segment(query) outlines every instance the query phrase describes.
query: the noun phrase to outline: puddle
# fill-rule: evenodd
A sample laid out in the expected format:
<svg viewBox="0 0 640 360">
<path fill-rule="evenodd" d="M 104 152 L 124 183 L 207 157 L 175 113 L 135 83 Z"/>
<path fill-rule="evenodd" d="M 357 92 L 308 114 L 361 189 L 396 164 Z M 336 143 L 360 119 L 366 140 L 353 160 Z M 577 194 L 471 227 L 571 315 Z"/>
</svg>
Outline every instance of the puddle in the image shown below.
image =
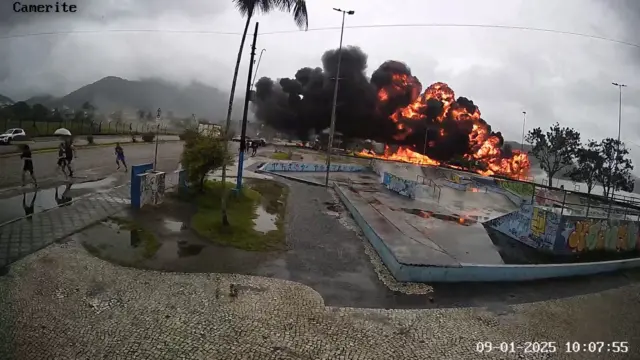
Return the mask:
<svg viewBox="0 0 640 360">
<path fill-rule="evenodd" d="M 178 232 L 186 229 L 186 225 L 182 222 L 165 219 L 163 222 L 165 227 L 169 230 L 173 232 Z"/>
<path fill-rule="evenodd" d="M 461 225 L 465 226 L 469 226 L 474 225 L 478 222 L 477 219 L 472 219 L 476 216 L 462 217 L 455 214 L 451 215 L 435 213 L 431 211 L 418 209 L 412 209 L 402 208 L 401 210 L 405 212 L 410 214 L 419 216 L 423 218 L 433 218 L 445 221 L 454 222 Z"/>
<path fill-rule="evenodd" d="M 91 229 L 90 234 L 82 242 L 86 249 L 91 253 L 98 257 L 121 264 L 130 265 L 135 265 L 154 256 L 159 246 L 158 241 L 154 235 L 144 230 L 138 229 L 126 229 L 115 221 L 109 220 L 100 223 L 104 226 L 98 226 Z"/>
<path fill-rule="evenodd" d="M 270 214 L 265 210 L 263 206 L 258 206 L 256 210 L 256 214 L 257 216 L 254 220 L 254 225 L 255 223 L 254 230 L 261 232 L 266 233 L 270 231 L 277 230 L 276 219 L 277 221 L 277 214 Z"/>
<path fill-rule="evenodd" d="M 69 205 L 73 199 L 83 195 L 103 189 L 111 189 L 117 179 L 111 177 L 98 181 L 63 185 L 51 188 L 41 189 L 24 189 L 28 191 L 36 190 L 32 192 L 27 192 L 23 194 L 8 198 L 0 199 L 0 224 L 20 218 L 38 213 L 61 206 Z"/>
</svg>

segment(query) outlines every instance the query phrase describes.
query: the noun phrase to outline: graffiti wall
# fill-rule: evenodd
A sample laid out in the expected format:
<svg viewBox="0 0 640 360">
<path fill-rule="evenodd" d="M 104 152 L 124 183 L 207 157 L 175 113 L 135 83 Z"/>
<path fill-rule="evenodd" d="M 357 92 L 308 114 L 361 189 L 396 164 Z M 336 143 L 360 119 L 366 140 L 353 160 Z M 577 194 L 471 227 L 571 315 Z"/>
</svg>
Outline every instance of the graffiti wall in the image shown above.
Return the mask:
<svg viewBox="0 0 640 360">
<path fill-rule="evenodd" d="M 147 205 L 159 205 L 164 201 L 166 174 L 163 172 L 150 172 L 141 175 L 140 188 L 141 199 L 140 202 L 140 207 Z"/>
<path fill-rule="evenodd" d="M 620 252 L 631 251 L 640 251 L 640 241 L 639 232 L 640 224 L 636 221 L 612 219 L 588 219 L 576 217 L 565 216 L 562 229 L 558 235 L 555 251 L 559 253 L 570 253 L 594 251 Z"/>
<path fill-rule="evenodd" d="M 560 216 L 554 213 L 535 207 L 530 204 L 525 203 L 520 206 L 520 209 L 487 222 L 486 225 L 524 244 L 536 249 L 543 251 L 553 251 L 560 223 Z"/>
<path fill-rule="evenodd" d="M 404 196 L 414 199 L 416 194 L 416 190 L 419 184 L 415 181 L 404 179 L 387 172 L 384 172 L 382 182 L 385 187 L 390 190 Z"/>
<path fill-rule="evenodd" d="M 268 171 L 299 172 L 326 172 L 326 164 L 316 163 L 286 162 L 270 162 L 263 165 L 259 170 Z M 330 172 L 361 172 L 368 170 L 365 166 L 353 164 L 330 164 Z"/>
<path fill-rule="evenodd" d="M 532 184 L 520 182 L 504 180 L 500 179 L 495 179 L 497 186 L 502 189 L 524 198 L 528 197 L 532 197 L 534 190 L 534 185 Z"/>
</svg>

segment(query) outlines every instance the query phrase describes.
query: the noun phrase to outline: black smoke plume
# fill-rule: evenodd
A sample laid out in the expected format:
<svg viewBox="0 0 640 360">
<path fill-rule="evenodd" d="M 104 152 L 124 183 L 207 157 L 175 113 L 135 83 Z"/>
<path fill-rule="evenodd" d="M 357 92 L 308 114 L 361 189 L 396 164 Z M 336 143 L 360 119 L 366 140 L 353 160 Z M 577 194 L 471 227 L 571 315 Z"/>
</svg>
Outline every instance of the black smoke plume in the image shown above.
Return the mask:
<svg viewBox="0 0 640 360">
<path fill-rule="evenodd" d="M 336 129 L 348 138 L 370 139 L 381 142 L 407 146 L 420 153 L 424 153 L 425 132 L 428 140 L 426 154 L 434 159 L 446 161 L 468 154 L 477 152 L 479 145 L 469 140 L 475 124 L 486 128 L 488 136 L 496 136 L 499 148 L 503 143 L 501 133 L 492 133 L 490 127 L 483 119 L 460 118 L 459 113 L 479 114 L 478 107 L 470 100 L 461 96 L 456 100 L 446 84 L 438 83 L 431 85 L 424 94 L 422 85 L 406 64 L 396 61 L 386 61 L 373 72 L 370 79 L 366 76 L 367 56 L 359 47 L 349 46 L 342 50 L 336 117 Z M 257 118 L 279 131 L 295 135 L 302 140 L 307 140 L 310 133 L 317 133 L 329 127 L 337 66 L 338 50 L 328 50 L 321 57 L 322 68 L 305 67 L 297 71 L 294 78 L 283 78 L 276 82 L 264 76 L 257 83 L 253 109 Z M 450 91 L 452 99 L 423 97 L 422 105 L 415 108 L 415 114 L 395 114 L 400 110 L 419 100 L 434 86 L 443 86 Z M 394 115 L 406 130 L 400 131 L 396 122 L 392 120 Z M 450 105 L 446 111 L 444 104 L 447 100 Z"/>
</svg>

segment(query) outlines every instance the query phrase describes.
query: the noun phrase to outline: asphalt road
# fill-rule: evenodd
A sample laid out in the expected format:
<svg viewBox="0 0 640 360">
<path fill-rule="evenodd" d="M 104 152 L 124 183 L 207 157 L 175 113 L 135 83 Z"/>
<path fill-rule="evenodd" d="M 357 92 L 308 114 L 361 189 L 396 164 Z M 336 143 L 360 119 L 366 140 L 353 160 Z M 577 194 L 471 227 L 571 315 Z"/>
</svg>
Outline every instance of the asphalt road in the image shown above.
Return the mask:
<svg viewBox="0 0 640 360">
<path fill-rule="evenodd" d="M 55 138 L 48 138 L 44 139 L 38 139 L 34 142 L 28 143 L 32 151 L 37 150 L 55 148 L 60 144 L 60 140 Z M 118 142 L 125 143 L 131 143 L 132 141 L 131 136 L 94 136 L 94 144 L 106 144 Z M 6 154 L 15 153 L 19 151 L 21 145 L 15 144 L 10 145 L 4 145 L 0 146 L 0 154 Z M 74 144 L 77 146 L 84 146 L 88 144 L 85 136 L 74 140 Z M 177 140 L 180 138 L 175 135 L 160 135 L 158 140 Z M 138 135 L 138 141 L 141 141 Z"/>
<path fill-rule="evenodd" d="M 79 181 L 84 181 L 106 177 L 116 172 L 114 148 L 104 147 L 78 148 L 77 155 L 72 164 Z M 64 183 L 64 178 L 57 170 L 57 152 L 33 154 L 35 174 L 41 188 L 45 188 Z M 10 189 L 21 185 L 22 160 L 18 156 L 0 157 L 0 189 L 5 189 L 0 193 L 0 197 L 14 196 L 15 192 Z M 158 144 L 158 170 L 175 170 L 182 152 L 183 142 L 167 142 Z M 128 165 L 153 162 L 154 156 L 155 144 L 124 144 L 124 151 Z"/>
</svg>

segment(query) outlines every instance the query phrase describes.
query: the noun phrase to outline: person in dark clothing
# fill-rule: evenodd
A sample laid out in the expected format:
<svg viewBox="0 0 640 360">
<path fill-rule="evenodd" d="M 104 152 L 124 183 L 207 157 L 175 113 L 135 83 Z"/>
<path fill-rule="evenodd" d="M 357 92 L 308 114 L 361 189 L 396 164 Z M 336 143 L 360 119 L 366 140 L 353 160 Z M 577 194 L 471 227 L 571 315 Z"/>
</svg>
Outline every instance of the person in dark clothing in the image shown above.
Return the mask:
<svg viewBox="0 0 640 360">
<path fill-rule="evenodd" d="M 37 181 L 34 175 L 34 168 L 32 158 L 32 154 L 29 145 L 23 145 L 23 151 L 21 155 L 21 159 L 23 160 L 22 179 L 22 186 L 25 186 L 25 176 L 28 171 L 33 181 L 34 186 L 37 187 Z"/>
<path fill-rule="evenodd" d="M 71 165 L 72 161 L 76 154 L 75 148 L 72 143 L 71 140 L 68 140 L 64 142 L 64 152 L 66 164 L 67 170 L 68 168 L 69 177 L 73 177 L 73 170 Z"/>
<path fill-rule="evenodd" d="M 252 152 L 252 156 L 256 156 L 258 147 L 259 145 L 258 141 L 253 140 L 251 144 Z"/>
<path fill-rule="evenodd" d="M 123 149 L 120 145 L 119 143 L 116 143 L 115 151 L 116 157 L 117 170 L 121 169 L 120 168 L 120 163 L 124 164 L 125 172 L 129 171 L 128 170 Z"/>
<path fill-rule="evenodd" d="M 58 148 L 58 158 L 57 165 L 59 170 L 67 177 L 68 175 L 66 171 L 67 166 L 65 152 L 65 148 L 64 143 L 60 143 L 60 144 Z"/>
</svg>

